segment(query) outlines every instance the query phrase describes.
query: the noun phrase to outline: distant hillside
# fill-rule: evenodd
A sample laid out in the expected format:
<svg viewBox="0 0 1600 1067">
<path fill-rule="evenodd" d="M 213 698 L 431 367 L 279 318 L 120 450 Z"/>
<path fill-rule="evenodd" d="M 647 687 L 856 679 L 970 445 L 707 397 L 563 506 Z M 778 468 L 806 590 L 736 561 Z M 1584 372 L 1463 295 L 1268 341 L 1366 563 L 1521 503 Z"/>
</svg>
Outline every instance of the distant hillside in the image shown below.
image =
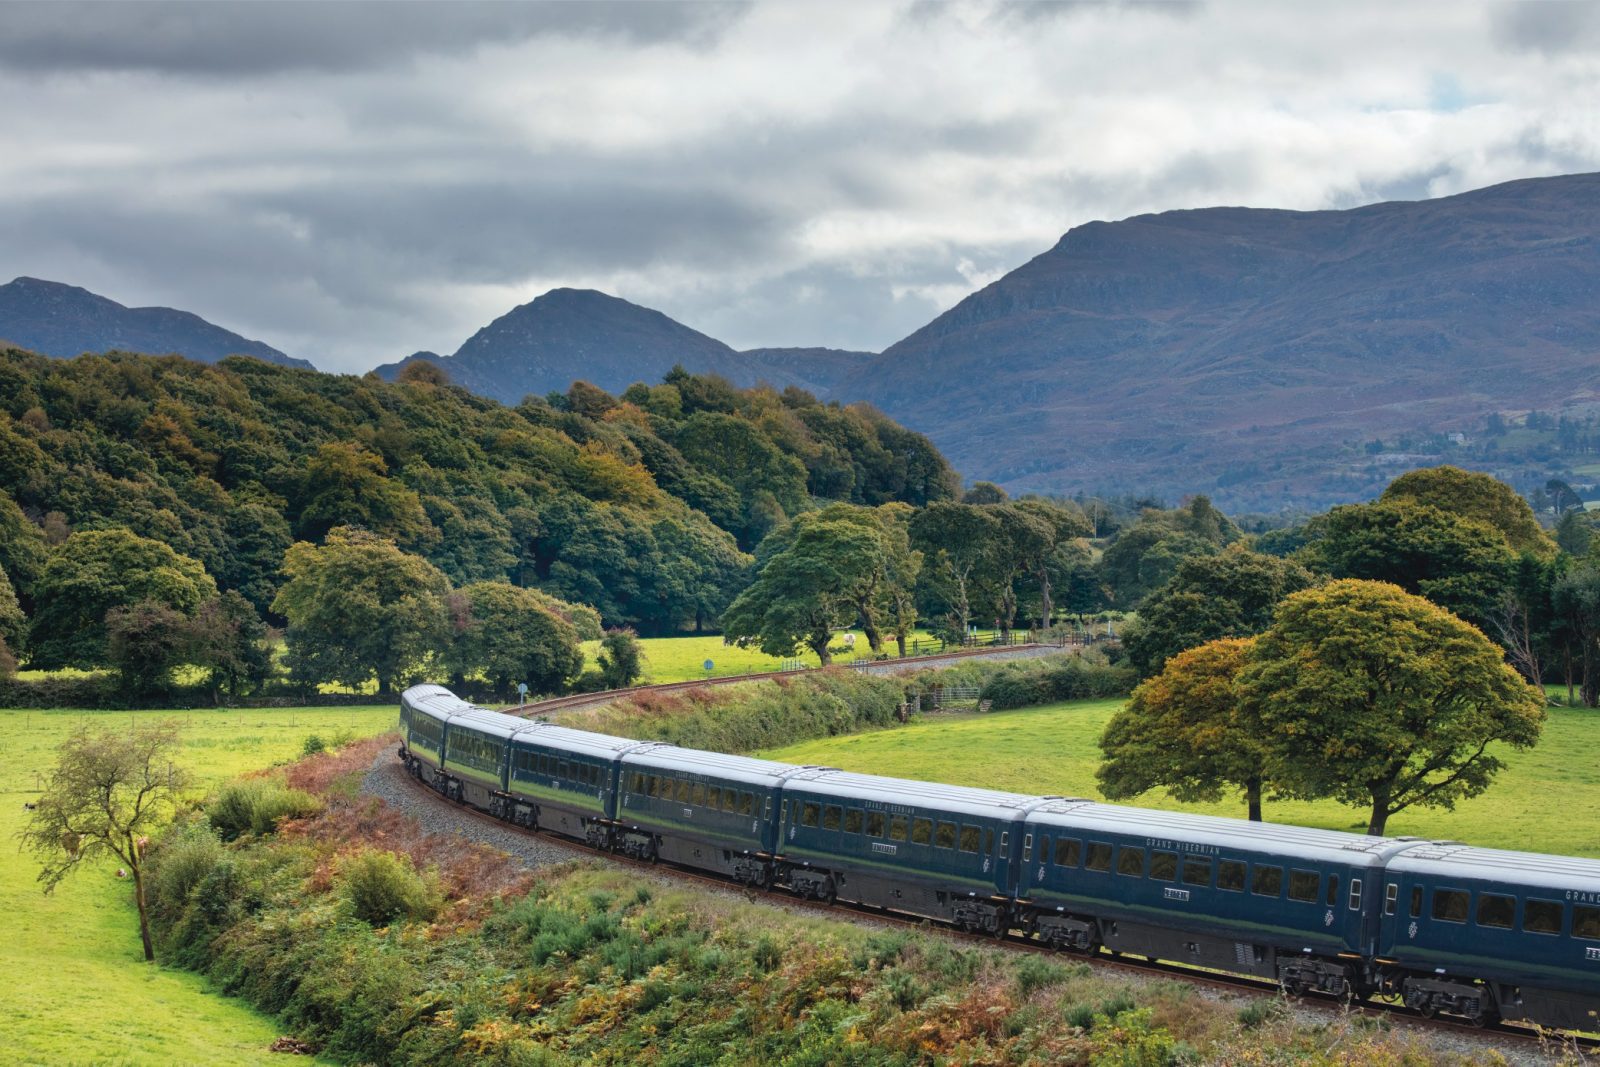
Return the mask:
<svg viewBox="0 0 1600 1067">
<path fill-rule="evenodd" d="M 780 388 L 792 384 L 822 392 L 864 354 L 822 349 L 760 349 L 743 353 L 677 322 L 662 313 L 598 291 L 559 288 L 515 308 L 478 331 L 449 358 L 422 351 L 401 362 L 376 368 L 379 376 L 392 380 L 406 362 L 423 359 L 441 366 L 454 384 L 512 405 L 526 396 L 565 391 L 574 380 L 583 380 L 616 393 L 635 382 L 658 383 L 676 364 L 695 374 L 717 374 L 744 388 L 762 381 Z"/>
<path fill-rule="evenodd" d="M 1359 443 L 1413 431 L 1472 430 L 1491 412 L 1559 408 L 1600 397 L 1600 174 L 1519 181 L 1438 200 L 1316 212 L 1221 208 L 1172 212 L 1074 228 L 1050 250 L 968 298 L 836 384 L 836 395 L 872 401 L 899 420 L 929 434 L 962 473 L 1019 489 L 1208 491 L 1228 507 L 1324 503 L 1374 492 L 1388 474 L 1370 472 Z"/>
<path fill-rule="evenodd" d="M 175 353 L 200 362 L 213 363 L 229 355 L 246 355 L 284 366 L 314 369 L 308 361 L 292 358 L 262 342 L 250 340 L 185 311 L 162 307 L 130 308 L 76 286 L 21 276 L 0 288 L 0 338 L 41 354 L 66 358 L 87 352 L 126 351 L 158 355 Z"/>
</svg>

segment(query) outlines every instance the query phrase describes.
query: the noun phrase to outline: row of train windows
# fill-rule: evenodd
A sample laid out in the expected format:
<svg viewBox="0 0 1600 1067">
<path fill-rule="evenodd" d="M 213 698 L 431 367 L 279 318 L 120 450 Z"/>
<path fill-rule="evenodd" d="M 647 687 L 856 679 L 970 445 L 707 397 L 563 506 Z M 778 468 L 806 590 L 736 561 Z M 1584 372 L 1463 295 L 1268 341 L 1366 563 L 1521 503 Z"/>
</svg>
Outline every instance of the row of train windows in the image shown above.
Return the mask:
<svg viewBox="0 0 1600 1067">
<path fill-rule="evenodd" d="M 458 732 L 450 735 L 448 758 L 473 765 L 485 770 L 498 769 L 502 748 L 502 742 Z"/>
<path fill-rule="evenodd" d="M 994 847 L 994 830 L 925 818 L 918 818 L 832 805 L 793 801 L 791 805 L 799 805 L 799 825 L 830 830 L 841 830 L 847 834 L 863 834 L 867 837 L 926 845 L 973 854 L 992 852 Z"/>
<path fill-rule="evenodd" d="M 516 775 L 539 774 L 592 787 L 599 787 L 602 783 L 604 773 L 598 765 L 562 759 L 549 754 L 529 751 L 517 751 L 513 757 Z"/>
<path fill-rule="evenodd" d="M 1200 855 L 1181 856 L 1175 851 L 1151 850 L 1147 859 L 1145 848 L 1127 845 L 1114 850 L 1110 843 L 1089 842 L 1086 850 L 1080 839 L 1058 838 L 1051 852 L 1049 836 L 1040 838 L 1040 860 L 1064 868 L 1077 868 L 1081 863 L 1085 870 L 1136 877 L 1172 882 L 1180 881 L 1191 886 L 1212 886 L 1213 857 Z M 1223 859 L 1215 861 L 1217 890 L 1243 892 L 1268 897 L 1282 896 L 1285 886 L 1285 870 L 1282 866 L 1265 864 L 1247 865 L 1246 861 Z M 1315 904 L 1320 898 L 1330 907 L 1338 903 L 1340 877 L 1331 873 L 1326 880 L 1326 893 L 1322 893 L 1322 877 L 1318 872 L 1291 868 L 1287 873 L 1288 899 Z M 1360 907 L 1361 883 L 1357 878 L 1351 882 L 1348 906 L 1353 910 Z M 1024 836 L 1023 862 L 1031 862 L 1032 834 Z"/>
<path fill-rule="evenodd" d="M 747 816 L 753 815 L 755 810 L 755 797 L 753 793 L 670 776 L 634 772 L 631 779 L 631 791 L 635 794 Z"/>
<path fill-rule="evenodd" d="M 1523 900 L 1522 932 L 1559 936 L 1563 928 L 1563 902 L 1537 899 Z M 1516 898 L 1504 895 L 1479 892 L 1475 920 L 1478 926 L 1505 929 L 1515 928 L 1517 903 Z M 1470 893 L 1464 890 L 1434 889 L 1429 913 L 1434 920 L 1465 924 L 1472 914 Z M 1600 941 L 1600 907 L 1573 905 L 1571 937 Z M 1422 916 L 1424 891 L 1422 886 L 1413 886 L 1410 895 L 1409 916 L 1414 919 Z M 1385 914 L 1395 914 L 1399 887 L 1392 882 L 1386 887 Z"/>
<path fill-rule="evenodd" d="M 411 730 L 414 735 L 432 743 L 436 749 L 442 736 L 442 725 L 435 720 L 422 715 L 412 715 L 410 724 Z"/>
</svg>

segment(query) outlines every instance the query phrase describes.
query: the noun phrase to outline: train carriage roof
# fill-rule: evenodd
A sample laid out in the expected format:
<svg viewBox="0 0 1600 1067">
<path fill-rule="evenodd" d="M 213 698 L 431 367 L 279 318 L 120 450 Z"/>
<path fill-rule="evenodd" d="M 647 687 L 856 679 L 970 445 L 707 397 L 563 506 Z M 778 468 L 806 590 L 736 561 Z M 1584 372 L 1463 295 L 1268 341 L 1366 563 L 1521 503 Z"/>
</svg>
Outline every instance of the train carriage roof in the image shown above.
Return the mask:
<svg viewBox="0 0 1600 1067">
<path fill-rule="evenodd" d="M 557 751 L 563 751 L 610 761 L 629 751 L 658 747 L 660 742 L 647 742 L 542 723 L 537 723 L 540 730 L 517 736 L 516 744 L 520 747 L 524 742 Z"/>
<path fill-rule="evenodd" d="M 1455 842 L 1427 842 L 1409 850 L 1389 862 L 1389 872 L 1413 874 L 1433 882 L 1447 884 L 1453 879 L 1475 879 L 1495 882 L 1509 890 L 1513 888 L 1536 891 L 1600 894 L 1600 860 L 1565 856 L 1474 847 Z"/>
<path fill-rule="evenodd" d="M 430 684 L 411 686 L 402 693 L 401 702 L 415 711 L 421 712 L 442 721 L 451 715 L 477 709 L 444 687 Z"/>
<path fill-rule="evenodd" d="M 1420 845 L 1420 839 L 1376 837 L 1306 827 L 1107 804 L 1084 800 L 1058 800 L 1041 807 L 1029 815 L 1029 824 L 1087 836 L 1097 832 L 1170 841 L 1180 848 L 1185 845 L 1239 853 L 1269 853 L 1277 856 L 1347 866 L 1381 866 L 1388 857 Z"/>
<path fill-rule="evenodd" d="M 1014 820 L 1048 798 L 991 790 L 849 772 L 826 768 L 817 768 L 796 777 L 792 787 L 843 799 L 880 803 L 890 807 L 899 806 L 948 811 L 1004 821 Z"/>
<path fill-rule="evenodd" d="M 530 721 L 469 705 L 467 710 L 451 717 L 449 721 L 452 730 L 464 728 L 489 736 L 504 740 L 525 734 L 552 729 L 549 725 Z"/>
<path fill-rule="evenodd" d="M 622 758 L 623 765 L 628 767 L 697 774 L 770 788 L 808 768 L 796 765 L 742 756 L 728 755 L 662 744 L 627 752 Z"/>
</svg>

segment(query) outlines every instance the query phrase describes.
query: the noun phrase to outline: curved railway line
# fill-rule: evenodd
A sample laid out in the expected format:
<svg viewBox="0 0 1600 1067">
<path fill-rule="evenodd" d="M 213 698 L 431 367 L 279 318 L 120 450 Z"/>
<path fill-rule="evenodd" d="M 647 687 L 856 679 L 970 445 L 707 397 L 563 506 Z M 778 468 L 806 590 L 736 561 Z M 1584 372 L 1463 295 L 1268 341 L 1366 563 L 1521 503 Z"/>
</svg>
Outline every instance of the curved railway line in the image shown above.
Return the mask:
<svg viewBox="0 0 1600 1067">
<path fill-rule="evenodd" d="M 960 941 L 1082 961 L 1100 968 L 1139 976 L 1176 978 L 1221 992 L 1276 996 L 1285 993 L 1276 982 L 1191 967 L 1098 949 L 1088 953 L 1059 949 L 1014 931 L 999 937 L 962 930 L 952 923 L 851 902 L 816 900 L 773 885 L 762 891 L 734 880 L 664 860 L 650 861 L 636 859 L 619 852 L 597 849 L 576 838 L 516 826 L 464 803 L 446 799 L 420 779 L 404 775 L 415 791 L 456 814 L 498 829 L 533 838 L 557 841 L 578 856 L 602 858 L 614 864 L 738 894 L 751 902 L 766 901 L 783 907 L 917 929 L 933 929 Z M 1479 1040 L 1504 1040 L 1528 1051 L 1569 1050 L 1587 1058 L 1600 1053 L 1600 1037 L 1553 1033 L 1518 1024 L 1499 1022 L 1483 1026 L 1436 1016 L 1427 1016 L 1396 1003 L 1375 999 L 1344 1001 L 1326 995 L 1308 995 L 1295 998 L 1298 1005 L 1330 1013 L 1348 1012 L 1399 1020 L 1417 1029 Z M 660 687 L 645 686 L 616 692 L 625 693 Z M 667 683 L 677 689 L 699 683 Z"/>
</svg>

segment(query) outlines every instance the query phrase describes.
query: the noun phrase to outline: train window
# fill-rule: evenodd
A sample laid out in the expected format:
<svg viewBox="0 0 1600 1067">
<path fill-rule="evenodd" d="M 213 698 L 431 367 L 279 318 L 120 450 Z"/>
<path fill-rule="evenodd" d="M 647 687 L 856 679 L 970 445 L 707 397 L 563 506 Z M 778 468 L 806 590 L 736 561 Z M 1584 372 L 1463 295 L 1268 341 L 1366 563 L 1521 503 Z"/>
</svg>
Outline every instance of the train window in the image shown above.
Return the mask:
<svg viewBox="0 0 1600 1067">
<path fill-rule="evenodd" d="M 1255 865 L 1252 870 L 1251 892 L 1256 895 L 1275 897 L 1281 893 L 1282 885 L 1282 867 L 1270 865 Z"/>
<path fill-rule="evenodd" d="M 1398 885 L 1394 883 L 1389 883 L 1386 888 L 1384 915 L 1392 915 L 1395 913 L 1398 896 Z"/>
<path fill-rule="evenodd" d="M 1362 890 L 1362 879 L 1352 879 L 1349 888 L 1348 906 L 1349 910 L 1359 910 L 1361 906 Z"/>
<path fill-rule="evenodd" d="M 674 780 L 668 776 L 660 776 L 657 781 L 657 784 L 653 795 L 659 799 L 672 800 L 675 791 Z"/>
<path fill-rule="evenodd" d="M 631 779 L 631 791 L 637 794 L 647 792 L 645 777 L 642 773 L 634 772 Z M 653 786 L 653 778 L 651 783 Z"/>
<path fill-rule="evenodd" d="M 1186 884 L 1200 886 L 1209 886 L 1211 878 L 1211 859 L 1207 857 L 1190 855 L 1185 857 L 1182 873 L 1182 881 Z"/>
<path fill-rule="evenodd" d="M 911 842 L 926 845 L 931 843 L 932 837 L 932 820 L 924 818 L 914 818 L 912 825 Z"/>
<path fill-rule="evenodd" d="M 695 782 L 692 786 L 690 803 L 695 806 L 704 806 L 706 799 L 706 791 L 704 783 L 700 782 Z"/>
<path fill-rule="evenodd" d="M 1469 894 L 1465 891 L 1437 889 L 1433 893 L 1432 916 L 1434 920 L 1462 923 L 1467 922 L 1469 907 Z"/>
<path fill-rule="evenodd" d="M 538 773 L 545 775 L 551 774 L 551 757 L 545 754 L 540 754 L 537 759 L 538 769 Z"/>
<path fill-rule="evenodd" d="M 569 765 L 565 759 L 558 762 L 557 773 L 557 777 L 565 780 L 570 777 Z"/>
<path fill-rule="evenodd" d="M 1574 938 L 1593 940 L 1600 940 L 1600 908 L 1574 904 L 1571 933 Z"/>
<path fill-rule="evenodd" d="M 836 831 L 841 828 L 842 820 L 842 807 L 834 805 L 829 805 L 824 808 L 823 815 L 823 828 Z"/>
<path fill-rule="evenodd" d="M 1288 895 L 1291 900 L 1316 903 L 1320 880 L 1320 876 L 1315 872 L 1290 869 Z"/>
<path fill-rule="evenodd" d="M 863 812 L 859 809 L 847 809 L 844 818 L 844 832 L 852 834 L 861 834 L 863 825 Z"/>
<path fill-rule="evenodd" d="M 1151 856 L 1150 871 L 1150 878 L 1165 881 L 1175 881 L 1177 877 L 1178 855 L 1172 852 L 1158 851 L 1153 851 Z"/>
<path fill-rule="evenodd" d="M 1477 909 L 1477 924 L 1481 926 L 1508 929 L 1513 928 L 1515 913 L 1515 901 L 1512 897 L 1493 894 L 1479 893 Z"/>
<path fill-rule="evenodd" d="M 1117 874 L 1138 877 L 1143 876 L 1145 865 L 1144 848 L 1125 846 L 1119 850 L 1117 866 Z"/>
<path fill-rule="evenodd" d="M 1246 864 L 1242 861 L 1224 859 L 1219 861 L 1216 885 L 1218 889 L 1236 892 L 1244 892 L 1246 885 Z"/>
<path fill-rule="evenodd" d="M 533 754 L 526 752 L 517 752 L 515 759 L 515 767 L 519 775 L 525 774 L 530 772 L 535 762 Z"/>
<path fill-rule="evenodd" d="M 755 796 L 750 792 L 741 792 L 739 799 L 739 813 L 745 816 L 749 816 L 754 813 L 755 805 Z"/>
<path fill-rule="evenodd" d="M 817 827 L 820 822 L 820 805 L 814 802 L 804 802 L 802 809 L 801 824 L 808 827 Z"/>
<path fill-rule="evenodd" d="M 1039 861 L 1042 863 L 1046 862 L 1050 852 L 1051 840 L 1049 836 L 1040 836 L 1038 843 L 1038 851 Z"/>
<path fill-rule="evenodd" d="M 984 833 L 982 852 L 986 855 L 990 854 L 994 852 L 994 845 L 995 835 L 992 828 L 985 828 Z"/>
<path fill-rule="evenodd" d="M 691 783 L 686 779 L 675 779 L 675 797 L 678 803 L 689 803 L 691 795 Z"/>
<path fill-rule="evenodd" d="M 1337 904 L 1339 897 L 1339 888 L 1340 878 L 1336 873 L 1329 876 L 1325 898 L 1325 905 L 1331 908 Z"/>
<path fill-rule="evenodd" d="M 1009 854 L 1009 831 L 1002 831 L 1000 838 L 1000 842 L 999 849 L 1002 854 Z"/>
<path fill-rule="evenodd" d="M 1552 935 L 1560 934 L 1562 926 L 1562 912 L 1563 906 L 1561 902 L 1529 899 L 1524 902 L 1523 923 L 1522 928 L 1524 932 Z"/>
<path fill-rule="evenodd" d="M 981 835 L 978 827 L 970 826 L 962 826 L 960 830 L 959 843 L 959 851 L 967 853 L 978 854 L 980 850 Z"/>
<path fill-rule="evenodd" d="M 706 791 L 705 803 L 708 808 L 715 810 L 721 807 L 721 791 L 720 787 L 714 786 L 709 786 Z"/>
<path fill-rule="evenodd" d="M 769 796 L 765 798 L 763 805 L 763 819 L 770 820 L 772 807 L 772 798 Z"/>
<path fill-rule="evenodd" d="M 903 842 L 908 841 L 908 821 L 906 816 L 895 815 L 891 818 L 889 836 L 891 840 Z"/>
<path fill-rule="evenodd" d="M 1024 834 L 1022 854 L 1022 861 L 1024 864 L 1031 862 L 1033 845 L 1033 834 Z"/>
<path fill-rule="evenodd" d="M 1410 917 L 1415 918 L 1420 917 L 1422 911 L 1423 891 L 1422 887 L 1418 886 L 1414 886 L 1411 891 L 1410 904 Z"/>
<path fill-rule="evenodd" d="M 740 802 L 740 796 L 739 792 L 731 788 L 724 788 L 722 796 L 722 810 L 729 813 L 737 813 Z"/>
<path fill-rule="evenodd" d="M 1109 872 L 1111 868 L 1112 849 L 1110 845 L 1105 843 L 1091 842 L 1088 847 L 1087 856 L 1085 864 L 1086 869 L 1101 872 Z"/>
<path fill-rule="evenodd" d="M 887 817 L 882 811 L 872 811 L 867 813 L 867 835 L 874 838 L 884 838 L 886 831 Z"/>
<path fill-rule="evenodd" d="M 1055 849 L 1054 862 L 1057 866 L 1068 867 L 1077 867 L 1080 861 L 1082 848 L 1079 840 L 1063 838 L 1057 840 Z"/>
</svg>

